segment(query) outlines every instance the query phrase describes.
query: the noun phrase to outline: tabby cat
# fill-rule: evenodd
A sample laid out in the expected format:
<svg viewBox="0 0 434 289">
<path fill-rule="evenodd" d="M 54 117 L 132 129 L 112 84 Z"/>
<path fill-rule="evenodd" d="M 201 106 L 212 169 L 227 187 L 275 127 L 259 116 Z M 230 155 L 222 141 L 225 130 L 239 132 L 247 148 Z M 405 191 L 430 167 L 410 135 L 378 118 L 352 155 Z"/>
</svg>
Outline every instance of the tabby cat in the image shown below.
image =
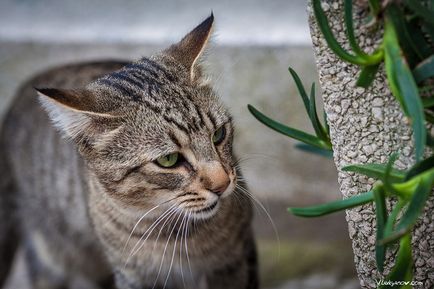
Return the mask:
<svg viewBox="0 0 434 289">
<path fill-rule="evenodd" d="M 130 63 L 111 61 L 64 66 L 39 75 L 21 88 L 5 120 L 0 142 L 0 288 L 6 279 L 17 245 L 23 245 L 31 282 L 34 288 L 117 288 L 122 289 L 167 288 L 257 288 L 256 254 L 251 226 L 252 210 L 249 198 L 232 154 L 233 125 L 230 115 L 202 74 L 199 60 L 211 34 L 213 19 L 211 15 L 176 44 L 156 55 Z"/>
</svg>

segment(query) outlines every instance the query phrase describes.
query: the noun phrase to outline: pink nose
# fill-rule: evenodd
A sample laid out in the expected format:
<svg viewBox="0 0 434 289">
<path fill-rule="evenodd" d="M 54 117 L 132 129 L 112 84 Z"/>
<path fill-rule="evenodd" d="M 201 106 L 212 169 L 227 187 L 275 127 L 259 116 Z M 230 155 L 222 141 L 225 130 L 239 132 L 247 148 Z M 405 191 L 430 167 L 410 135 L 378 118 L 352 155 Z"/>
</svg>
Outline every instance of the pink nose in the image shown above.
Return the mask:
<svg viewBox="0 0 434 289">
<path fill-rule="evenodd" d="M 203 174 L 203 179 L 205 188 L 219 196 L 221 196 L 225 192 L 228 187 L 230 183 L 230 179 L 223 167 L 219 162 L 211 162 L 204 166 Z"/>
<path fill-rule="evenodd" d="M 225 192 L 228 187 L 230 183 L 230 181 L 228 177 L 227 176 L 227 180 L 223 182 L 225 183 L 218 184 L 218 186 L 211 188 L 210 187 L 210 192 L 211 191 L 217 195 L 220 196 Z"/>
</svg>

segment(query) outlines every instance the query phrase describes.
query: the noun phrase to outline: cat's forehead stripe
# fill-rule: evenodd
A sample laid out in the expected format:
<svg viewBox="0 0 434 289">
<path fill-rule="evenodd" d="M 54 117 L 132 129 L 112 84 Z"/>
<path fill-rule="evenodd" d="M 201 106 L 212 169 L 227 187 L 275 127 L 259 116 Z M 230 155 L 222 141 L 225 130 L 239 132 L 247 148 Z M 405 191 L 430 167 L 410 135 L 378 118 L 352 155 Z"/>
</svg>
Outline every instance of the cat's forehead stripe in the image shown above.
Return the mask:
<svg viewBox="0 0 434 289">
<path fill-rule="evenodd" d="M 163 113 L 163 117 L 167 123 L 172 124 L 174 124 L 178 129 L 182 131 L 186 134 L 187 134 L 191 133 L 190 129 L 183 123 L 179 121 L 175 118 L 170 115 L 164 115 Z"/>
<path fill-rule="evenodd" d="M 164 79 L 166 79 L 171 82 L 175 82 L 178 81 L 178 77 L 174 74 L 169 73 L 169 72 L 155 61 L 151 59 L 146 58 L 142 58 L 140 62 L 133 63 L 126 66 L 127 69 L 130 68 L 136 67 L 141 68 L 147 70 L 151 73 L 154 72 L 158 74 L 159 73 L 163 74 L 164 75 Z M 156 70 L 149 69 L 152 68 Z"/>
<path fill-rule="evenodd" d="M 170 76 L 170 74 L 152 61 L 147 60 L 144 63 L 134 63 L 126 66 L 120 70 L 112 73 L 98 80 L 97 83 L 114 88 L 121 92 L 123 97 L 127 96 L 132 97 L 132 100 L 138 102 L 143 100 L 146 95 L 145 88 L 148 92 L 147 96 L 152 97 L 156 86 L 162 86 L 169 81 L 176 81 L 176 77 Z M 150 63 L 152 65 L 145 65 Z M 145 61 L 145 59 L 141 60 Z"/>
<path fill-rule="evenodd" d="M 168 134 L 172 142 L 179 148 L 183 147 L 182 146 L 176 134 L 177 133 L 175 133 L 171 131 L 169 131 Z"/>
<path fill-rule="evenodd" d="M 124 70 L 120 70 L 111 74 L 111 78 L 112 77 L 116 79 L 119 79 L 126 82 L 131 84 L 141 89 L 144 89 L 146 83 L 141 78 L 137 77 L 137 75 L 133 73 L 129 73 L 129 72 Z"/>
<path fill-rule="evenodd" d="M 96 81 L 97 86 L 104 86 L 112 96 L 129 102 L 130 104 L 139 108 L 138 113 L 143 116 L 143 120 L 139 116 L 138 121 L 143 121 L 150 116 L 149 112 L 154 113 L 169 126 L 171 126 L 187 135 L 198 132 L 206 128 L 210 129 L 211 131 L 215 130 L 229 120 L 225 111 L 211 91 L 205 88 L 198 90 L 194 87 L 191 87 L 180 79 L 173 67 L 164 62 L 160 63 L 150 59 L 144 58 L 139 61 L 127 65 L 121 69 L 110 74 Z M 148 122 L 149 126 L 154 124 Z"/>
<path fill-rule="evenodd" d="M 101 84 L 107 87 L 115 89 L 123 95 L 127 95 L 132 96 L 133 100 L 139 101 L 138 100 L 140 99 L 132 89 L 127 86 L 121 85 L 121 83 L 116 82 L 108 78 L 104 78 L 99 80 L 98 79 L 98 84 Z"/>
</svg>

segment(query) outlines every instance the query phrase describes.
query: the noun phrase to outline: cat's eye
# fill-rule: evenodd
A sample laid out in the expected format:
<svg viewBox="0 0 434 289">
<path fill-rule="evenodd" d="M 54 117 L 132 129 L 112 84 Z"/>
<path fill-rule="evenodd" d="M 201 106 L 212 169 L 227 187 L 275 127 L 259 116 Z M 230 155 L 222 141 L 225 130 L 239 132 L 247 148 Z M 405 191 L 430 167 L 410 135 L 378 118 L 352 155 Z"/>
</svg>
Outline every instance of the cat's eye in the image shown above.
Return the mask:
<svg viewBox="0 0 434 289">
<path fill-rule="evenodd" d="M 213 143 L 216 145 L 220 144 L 224 139 L 226 134 L 226 130 L 224 126 L 222 126 L 216 130 L 213 135 L 212 138 Z"/>
<path fill-rule="evenodd" d="M 157 164 L 162 167 L 166 168 L 170 168 L 174 166 L 179 162 L 180 158 L 180 157 L 179 153 L 175 152 L 158 158 L 156 161 Z"/>
</svg>

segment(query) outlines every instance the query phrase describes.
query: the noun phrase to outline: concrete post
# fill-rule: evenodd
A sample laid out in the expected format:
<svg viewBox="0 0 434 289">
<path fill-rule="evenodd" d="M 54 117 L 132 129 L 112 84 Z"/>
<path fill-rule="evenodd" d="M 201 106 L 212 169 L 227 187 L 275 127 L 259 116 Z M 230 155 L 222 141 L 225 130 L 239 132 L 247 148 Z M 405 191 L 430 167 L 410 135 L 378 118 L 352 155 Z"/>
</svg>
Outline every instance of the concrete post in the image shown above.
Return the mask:
<svg viewBox="0 0 434 289">
<path fill-rule="evenodd" d="M 325 108 L 330 126 L 330 131 L 334 152 L 334 160 L 339 173 L 338 178 L 341 192 L 344 198 L 370 190 L 375 180 L 360 175 L 341 171 L 342 167 L 349 164 L 379 162 L 385 163 L 391 153 L 397 151 L 401 154 L 396 166 L 401 169 L 408 168 L 413 162 L 413 147 L 411 131 L 399 105 L 389 91 L 383 69 L 381 70 L 372 86 L 366 90 L 355 86 L 356 79 L 360 70 L 355 66 L 344 62 L 336 57 L 327 45 L 315 22 L 312 9 L 308 6 L 309 21 L 316 60 Z M 372 204 L 346 211 L 350 238 L 353 242 L 354 260 L 362 288 L 377 288 L 377 281 L 382 279 L 376 269 L 374 252 L 375 240 L 375 211 Z M 415 276 L 413 280 L 423 282 L 413 288 L 434 288 L 434 200 L 432 196 L 424 214 L 413 232 L 413 254 L 415 262 Z M 332 0 L 323 2 L 323 7 L 328 17 L 330 25 L 339 42 L 343 44 L 348 49 L 345 32 L 343 25 L 343 1 Z M 369 31 L 356 20 L 355 24 L 360 45 L 368 52 L 372 52 L 376 45 L 378 36 L 372 36 Z M 363 15 L 362 8 L 355 8 L 355 15 Z M 388 253 L 387 262 L 393 262 L 392 256 Z"/>
</svg>

